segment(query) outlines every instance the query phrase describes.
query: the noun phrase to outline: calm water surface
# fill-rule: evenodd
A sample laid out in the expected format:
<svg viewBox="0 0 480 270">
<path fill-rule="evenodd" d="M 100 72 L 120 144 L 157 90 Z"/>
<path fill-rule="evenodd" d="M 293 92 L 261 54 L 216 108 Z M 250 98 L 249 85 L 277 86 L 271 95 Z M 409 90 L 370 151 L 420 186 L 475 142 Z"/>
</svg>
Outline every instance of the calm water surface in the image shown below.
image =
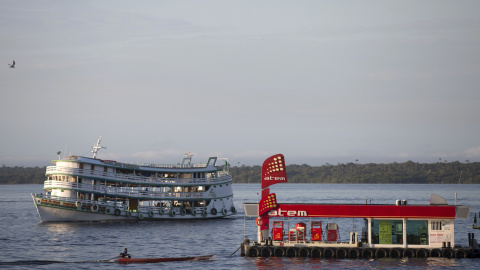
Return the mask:
<svg viewBox="0 0 480 270">
<path fill-rule="evenodd" d="M 156 269 L 160 268 L 179 269 L 302 269 L 306 268 L 319 269 L 446 269 L 478 269 L 480 259 L 445 259 L 441 258 L 409 259 L 341 260 L 331 259 L 269 258 L 255 258 L 241 257 L 239 251 L 231 256 L 245 238 L 256 239 L 256 228 L 253 217 L 244 220 L 242 202 L 257 202 L 260 184 L 233 184 L 234 198 L 238 214 L 234 217 L 216 220 L 198 221 L 166 221 L 55 223 L 40 223 L 38 215 L 29 194 L 42 192 L 42 185 L 0 185 L 0 241 L 2 249 L 0 253 L 0 268 L 11 269 L 90 269 L 100 267 L 104 269 Z M 374 203 L 389 203 L 394 204 L 396 199 L 406 199 L 409 204 L 428 204 L 432 192 L 444 197 L 450 205 L 455 203 L 455 192 L 458 188 L 458 204 L 471 205 L 472 209 L 469 220 L 456 220 L 455 225 L 455 233 L 456 244 L 467 245 L 467 232 L 474 232 L 471 228 L 474 213 L 480 212 L 480 185 L 435 185 L 315 184 L 281 184 L 271 187 L 271 192 L 277 193 L 277 201 L 287 203 L 365 203 L 366 198 Z M 212 260 L 204 262 L 174 262 L 140 265 L 123 265 L 94 261 L 111 259 L 126 247 L 134 257 L 167 257 L 215 254 Z M 339 224 L 341 238 L 346 241 L 349 231 L 354 230 L 361 232 L 363 219 L 330 219 L 329 222 L 335 222 Z M 284 220 L 291 227 L 300 220 Z M 480 239 L 480 231 L 477 230 L 477 238 Z"/>
</svg>

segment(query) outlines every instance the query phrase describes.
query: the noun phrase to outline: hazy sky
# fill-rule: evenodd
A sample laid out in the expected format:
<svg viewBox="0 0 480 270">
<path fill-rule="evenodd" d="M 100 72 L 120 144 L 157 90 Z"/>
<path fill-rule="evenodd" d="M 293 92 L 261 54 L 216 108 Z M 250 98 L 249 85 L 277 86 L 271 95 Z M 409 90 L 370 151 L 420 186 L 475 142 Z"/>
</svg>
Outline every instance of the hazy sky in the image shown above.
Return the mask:
<svg viewBox="0 0 480 270">
<path fill-rule="evenodd" d="M 210 156 L 227 157 L 231 164 L 259 165 L 271 154 L 284 153 L 287 163 L 316 165 L 352 162 L 365 163 L 413 162 L 480 161 L 480 1 L 147 1 L 44 1 L 2 0 L 0 4 L 0 53 L 3 66 L 0 70 L 0 163 L 9 166 L 44 166 L 57 157 L 57 153 L 91 156 L 91 147 L 101 135 L 106 149 L 99 152 L 98 157 L 127 162 L 176 163 L 188 150 L 195 154 L 194 161 L 203 162 Z M 13 59 L 16 63 L 15 70 L 7 66 Z"/>
</svg>

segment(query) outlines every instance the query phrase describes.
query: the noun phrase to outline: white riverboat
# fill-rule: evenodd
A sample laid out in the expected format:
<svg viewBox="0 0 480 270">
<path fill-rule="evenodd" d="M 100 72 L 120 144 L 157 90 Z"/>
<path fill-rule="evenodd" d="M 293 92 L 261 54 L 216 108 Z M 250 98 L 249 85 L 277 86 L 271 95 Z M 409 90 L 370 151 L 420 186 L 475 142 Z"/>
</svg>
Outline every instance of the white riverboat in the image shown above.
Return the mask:
<svg viewBox="0 0 480 270">
<path fill-rule="evenodd" d="M 93 148 L 93 158 L 71 155 L 65 158 L 51 161 L 55 165 L 47 167 L 46 173 L 47 179 L 44 183 L 44 193 L 31 195 L 42 222 L 59 221 L 97 221 L 130 220 L 198 219 L 220 218 L 236 214 L 233 201 L 232 178 L 228 170 L 228 161 L 224 159 L 224 165 L 217 167 L 217 157 L 209 157 L 207 164 L 192 164 L 192 154 L 188 153 L 181 163 L 173 165 L 139 164 L 123 163 L 111 160 L 104 160 L 96 158 L 97 151 L 102 148 L 100 145 L 101 137 Z"/>
</svg>

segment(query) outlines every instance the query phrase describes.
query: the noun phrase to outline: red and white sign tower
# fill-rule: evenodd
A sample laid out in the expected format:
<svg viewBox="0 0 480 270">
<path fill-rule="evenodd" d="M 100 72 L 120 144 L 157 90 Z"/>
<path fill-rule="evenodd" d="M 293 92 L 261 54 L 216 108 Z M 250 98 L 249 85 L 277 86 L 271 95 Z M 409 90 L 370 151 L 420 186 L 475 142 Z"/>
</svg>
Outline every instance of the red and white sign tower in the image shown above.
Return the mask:
<svg viewBox="0 0 480 270">
<path fill-rule="evenodd" d="M 269 219 L 268 212 L 278 206 L 275 193 L 270 194 L 270 190 L 268 187 L 274 184 L 287 182 L 286 168 L 284 156 L 281 154 L 277 154 L 270 157 L 265 160 L 262 166 L 261 197 L 259 204 L 259 216 L 256 220 L 256 222 L 259 227 L 259 239 L 264 240 L 268 238 L 269 234 Z"/>
</svg>

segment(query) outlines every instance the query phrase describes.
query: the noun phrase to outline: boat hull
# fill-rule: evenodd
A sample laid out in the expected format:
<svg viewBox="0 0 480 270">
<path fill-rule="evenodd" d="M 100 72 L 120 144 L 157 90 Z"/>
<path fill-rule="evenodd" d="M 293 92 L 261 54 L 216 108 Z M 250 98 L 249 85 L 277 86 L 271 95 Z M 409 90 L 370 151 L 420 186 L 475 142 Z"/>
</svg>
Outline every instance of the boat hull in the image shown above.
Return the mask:
<svg viewBox="0 0 480 270">
<path fill-rule="evenodd" d="M 182 261 L 203 260 L 209 260 L 214 255 L 205 255 L 207 256 L 186 257 L 166 258 L 119 258 L 118 257 L 117 262 L 121 264 L 142 263 L 156 263 L 163 262 Z"/>
<path fill-rule="evenodd" d="M 109 221 L 122 220 L 127 219 L 126 217 L 111 215 L 106 215 L 101 213 L 97 213 L 87 212 L 57 208 L 45 206 L 36 205 L 37 211 L 40 217 L 41 222 L 64 222 L 87 221 Z"/>
<path fill-rule="evenodd" d="M 31 194 L 38 213 L 40 217 L 41 222 L 73 222 L 84 221 L 88 222 L 93 221 L 109 221 L 132 220 L 144 220 L 148 221 L 155 220 L 180 220 L 203 219 L 216 219 L 228 216 L 233 215 L 237 212 L 230 210 L 225 213 L 217 213 L 217 215 L 208 214 L 206 216 L 198 214 L 194 216 L 190 214 L 178 214 L 174 216 L 167 214 L 160 215 L 158 212 L 150 216 L 146 213 L 129 212 L 127 217 L 126 212 L 125 212 L 118 216 L 114 214 L 107 214 L 106 212 L 102 211 L 93 212 L 88 210 L 83 210 L 75 208 L 68 208 L 64 207 L 57 201 L 51 201 L 52 203 L 45 204 L 39 203 L 40 198 L 36 198 L 34 194 Z"/>
</svg>

